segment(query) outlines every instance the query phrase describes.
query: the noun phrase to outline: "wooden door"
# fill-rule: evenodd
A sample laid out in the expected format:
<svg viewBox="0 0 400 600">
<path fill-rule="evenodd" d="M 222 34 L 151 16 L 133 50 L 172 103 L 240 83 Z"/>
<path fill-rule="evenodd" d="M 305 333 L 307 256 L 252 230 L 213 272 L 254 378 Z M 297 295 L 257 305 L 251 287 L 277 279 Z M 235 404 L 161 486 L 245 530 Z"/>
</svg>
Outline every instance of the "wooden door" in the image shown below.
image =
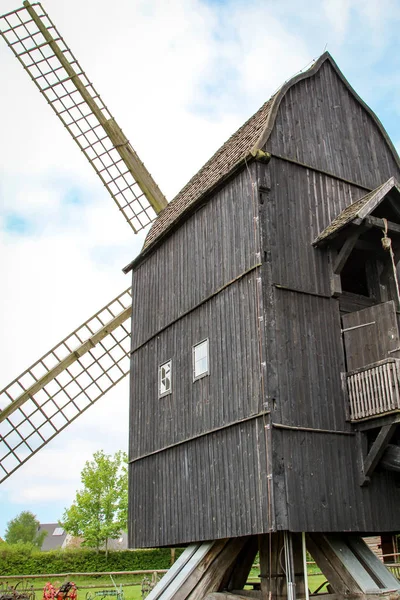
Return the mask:
<svg viewBox="0 0 400 600">
<path fill-rule="evenodd" d="M 347 365 L 347 371 L 351 371 L 390 357 L 395 358 L 400 357 L 400 352 L 392 352 L 400 347 L 399 334 L 394 300 L 380 304 L 357 311 L 342 316 L 343 334 Z"/>
</svg>

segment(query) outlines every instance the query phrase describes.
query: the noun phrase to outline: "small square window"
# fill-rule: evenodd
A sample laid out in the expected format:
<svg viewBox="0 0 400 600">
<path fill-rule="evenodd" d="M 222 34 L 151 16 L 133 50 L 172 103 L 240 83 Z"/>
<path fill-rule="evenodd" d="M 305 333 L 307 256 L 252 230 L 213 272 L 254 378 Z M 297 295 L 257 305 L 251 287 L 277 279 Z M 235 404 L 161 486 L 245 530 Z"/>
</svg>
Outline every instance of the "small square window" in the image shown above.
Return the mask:
<svg viewBox="0 0 400 600">
<path fill-rule="evenodd" d="M 161 365 L 159 368 L 159 397 L 166 395 L 171 393 L 172 389 L 171 371 L 172 367 L 172 361 L 170 360 Z"/>
<path fill-rule="evenodd" d="M 209 371 L 208 348 L 208 339 L 207 339 L 193 346 L 193 380 L 195 380 L 206 375 L 208 375 Z"/>
</svg>

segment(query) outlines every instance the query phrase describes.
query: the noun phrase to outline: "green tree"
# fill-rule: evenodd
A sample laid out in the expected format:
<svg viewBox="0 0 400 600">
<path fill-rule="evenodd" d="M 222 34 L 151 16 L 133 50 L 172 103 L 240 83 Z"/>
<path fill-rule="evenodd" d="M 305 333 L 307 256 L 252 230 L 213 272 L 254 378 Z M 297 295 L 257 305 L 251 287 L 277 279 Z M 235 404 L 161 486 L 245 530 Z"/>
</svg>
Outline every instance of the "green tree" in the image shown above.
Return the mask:
<svg viewBox="0 0 400 600">
<path fill-rule="evenodd" d="M 84 538 L 83 545 L 99 550 L 103 545 L 108 555 L 108 543 L 110 539 L 115 539 L 119 537 L 121 530 L 126 530 L 127 524 L 128 490 L 127 454 L 120 451 L 113 456 L 105 455 L 103 451 L 99 451 L 93 454 L 93 460 L 86 462 L 81 474 L 81 480 L 83 488 L 76 493 L 76 497 L 70 508 L 65 509 L 61 523 L 60 523 L 67 532 L 75 536 L 80 536 Z"/>
<path fill-rule="evenodd" d="M 38 531 L 40 524 L 35 515 L 29 511 L 23 511 L 13 519 L 8 522 L 5 534 L 5 539 L 8 544 L 27 543 L 31 544 L 40 550 L 47 532 L 45 531 L 40 532 Z"/>
</svg>

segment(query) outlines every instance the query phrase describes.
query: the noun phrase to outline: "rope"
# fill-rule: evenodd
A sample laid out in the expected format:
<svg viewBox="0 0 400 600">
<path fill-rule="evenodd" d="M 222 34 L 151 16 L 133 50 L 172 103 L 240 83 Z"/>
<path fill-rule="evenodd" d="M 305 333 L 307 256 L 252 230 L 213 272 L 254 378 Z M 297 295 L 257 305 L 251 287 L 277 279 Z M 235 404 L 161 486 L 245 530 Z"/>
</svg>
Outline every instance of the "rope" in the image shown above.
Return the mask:
<svg viewBox="0 0 400 600">
<path fill-rule="evenodd" d="M 392 246 L 392 242 L 391 238 L 387 236 L 388 228 L 388 223 L 386 218 L 383 218 L 384 225 L 383 236 L 381 240 L 382 246 L 385 251 L 389 251 L 392 263 L 393 273 L 395 281 L 396 287 L 397 296 L 398 304 L 398 308 L 400 308 L 400 290 L 397 272 L 395 258 Z"/>
</svg>

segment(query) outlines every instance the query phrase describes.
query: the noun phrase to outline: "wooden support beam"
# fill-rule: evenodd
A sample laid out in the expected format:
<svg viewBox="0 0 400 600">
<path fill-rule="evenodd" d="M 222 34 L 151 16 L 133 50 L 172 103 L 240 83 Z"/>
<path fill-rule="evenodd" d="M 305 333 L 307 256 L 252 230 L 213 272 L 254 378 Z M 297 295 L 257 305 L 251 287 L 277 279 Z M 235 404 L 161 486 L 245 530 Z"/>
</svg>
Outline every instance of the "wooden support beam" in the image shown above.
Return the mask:
<svg viewBox="0 0 400 600">
<path fill-rule="evenodd" d="M 397 551 L 397 547 L 396 536 L 393 534 L 381 534 L 381 549 L 383 557 L 383 563 L 391 563 L 395 561 L 393 556 Z"/>
<path fill-rule="evenodd" d="M 322 534 L 307 534 L 307 547 L 313 558 L 329 582 L 332 588 L 334 593 L 339 594 L 346 597 L 350 594 L 361 594 L 363 591 L 353 576 L 338 557 L 329 543 L 326 537 Z"/>
<path fill-rule="evenodd" d="M 384 230 L 385 228 L 385 224 L 383 219 L 371 216 L 367 216 L 364 220 L 367 226 L 374 227 Z M 395 223 L 387 220 L 388 233 L 396 234 L 400 234 L 400 224 Z"/>
<path fill-rule="evenodd" d="M 370 477 L 378 463 L 384 452 L 397 426 L 396 422 L 391 424 L 382 426 L 380 431 L 363 463 L 363 470 L 361 478 L 360 485 L 364 486 L 368 484 L 370 480 Z"/>
<path fill-rule="evenodd" d="M 334 272 L 334 267 L 337 257 L 337 253 L 334 247 L 329 247 L 328 252 L 330 272 L 330 278 L 331 296 L 335 297 L 335 298 L 339 297 L 342 293 L 342 288 L 340 275 Z"/>
<path fill-rule="evenodd" d="M 304 598 L 305 594 L 301 533 L 277 532 L 276 533 L 260 535 L 259 541 L 261 593 L 263 600 L 271 596 L 276 600 L 282 600 L 288 598 Z M 287 588 L 288 576 L 291 588 Z"/>
<path fill-rule="evenodd" d="M 247 580 L 258 550 L 258 541 L 257 536 L 251 536 L 239 554 L 229 582 L 227 586 L 227 591 L 238 590 L 243 590 Z"/>
<path fill-rule="evenodd" d="M 337 256 L 333 265 L 333 270 L 334 274 L 340 274 L 351 253 L 354 248 L 357 241 L 363 230 L 360 226 L 347 238 Z"/>
<path fill-rule="evenodd" d="M 345 538 L 347 544 L 357 561 L 367 573 L 368 577 L 371 576 L 374 583 L 372 584 L 378 588 L 378 589 L 372 590 L 365 579 L 366 586 L 363 589 L 364 593 L 375 593 L 379 590 L 379 593 L 383 591 L 399 590 L 400 586 L 399 582 L 390 571 L 386 568 L 382 562 L 365 542 L 362 538 L 358 536 L 350 535 Z"/>
<path fill-rule="evenodd" d="M 368 485 L 370 478 L 383 454 L 391 438 L 397 427 L 397 423 L 393 423 L 389 425 L 383 425 L 367 456 L 364 461 L 363 470 L 360 485 Z"/>
<path fill-rule="evenodd" d="M 260 535 L 259 540 L 260 573 L 261 589 L 262 599 L 270 598 L 270 594 L 274 598 L 280 598 L 286 595 L 286 579 L 280 559 L 284 544 L 282 531 L 277 533 Z"/>
<path fill-rule="evenodd" d="M 249 598 L 256 598 L 261 600 L 261 593 L 257 592 L 249 594 L 246 592 L 251 592 L 251 590 L 242 590 L 242 594 L 238 593 L 226 592 L 214 592 L 207 595 L 203 600 L 249 600 Z"/>
<path fill-rule="evenodd" d="M 171 597 L 174 600 L 203 600 L 208 594 L 225 589 L 231 577 L 233 569 L 237 561 L 238 556 L 249 539 L 248 538 L 234 538 L 226 540 L 217 540 L 195 568 L 186 578 L 182 578 L 181 584 Z"/>
<path fill-rule="evenodd" d="M 399 600 L 399 596 L 398 593 L 393 593 L 393 591 L 387 591 L 377 594 L 346 594 L 345 597 L 346 600 Z M 310 597 L 312 599 L 318 600 L 322 598 L 325 600 L 344 600 L 343 594 L 333 594 L 335 593 L 327 594 L 311 594 Z"/>
<path fill-rule="evenodd" d="M 208 550 L 205 546 L 205 551 L 199 561 L 189 564 L 184 571 L 182 571 L 179 588 L 173 590 L 173 594 L 167 596 L 167 600 L 171 598 L 175 600 L 185 600 L 191 593 L 197 585 L 202 579 L 209 569 L 211 564 L 217 559 L 225 547 L 229 540 L 225 539 L 216 541 Z"/>
<path fill-rule="evenodd" d="M 396 424 L 400 424 L 400 413 L 395 413 L 393 414 L 389 414 L 385 416 L 379 416 L 375 418 L 360 422 L 356 424 L 357 430 L 361 432 L 380 427 L 387 425 Z M 382 361 L 380 361 L 375 364 L 379 365 Z"/>
<path fill-rule="evenodd" d="M 225 539 L 190 547 L 185 552 L 149 595 L 149 600 L 284 600 L 297 598 L 305 600 L 304 576 L 303 551 L 301 534 L 284 531 L 250 537 Z M 337 600 L 381 600 L 399 600 L 400 585 L 359 536 L 338 534 L 308 534 L 307 545 L 312 555 L 330 583 L 333 594 L 324 594 L 324 599 Z M 260 551 L 260 568 L 261 590 L 246 590 L 242 587 L 258 546 Z M 239 584 L 238 590 L 230 587 L 235 582 Z"/>
</svg>

